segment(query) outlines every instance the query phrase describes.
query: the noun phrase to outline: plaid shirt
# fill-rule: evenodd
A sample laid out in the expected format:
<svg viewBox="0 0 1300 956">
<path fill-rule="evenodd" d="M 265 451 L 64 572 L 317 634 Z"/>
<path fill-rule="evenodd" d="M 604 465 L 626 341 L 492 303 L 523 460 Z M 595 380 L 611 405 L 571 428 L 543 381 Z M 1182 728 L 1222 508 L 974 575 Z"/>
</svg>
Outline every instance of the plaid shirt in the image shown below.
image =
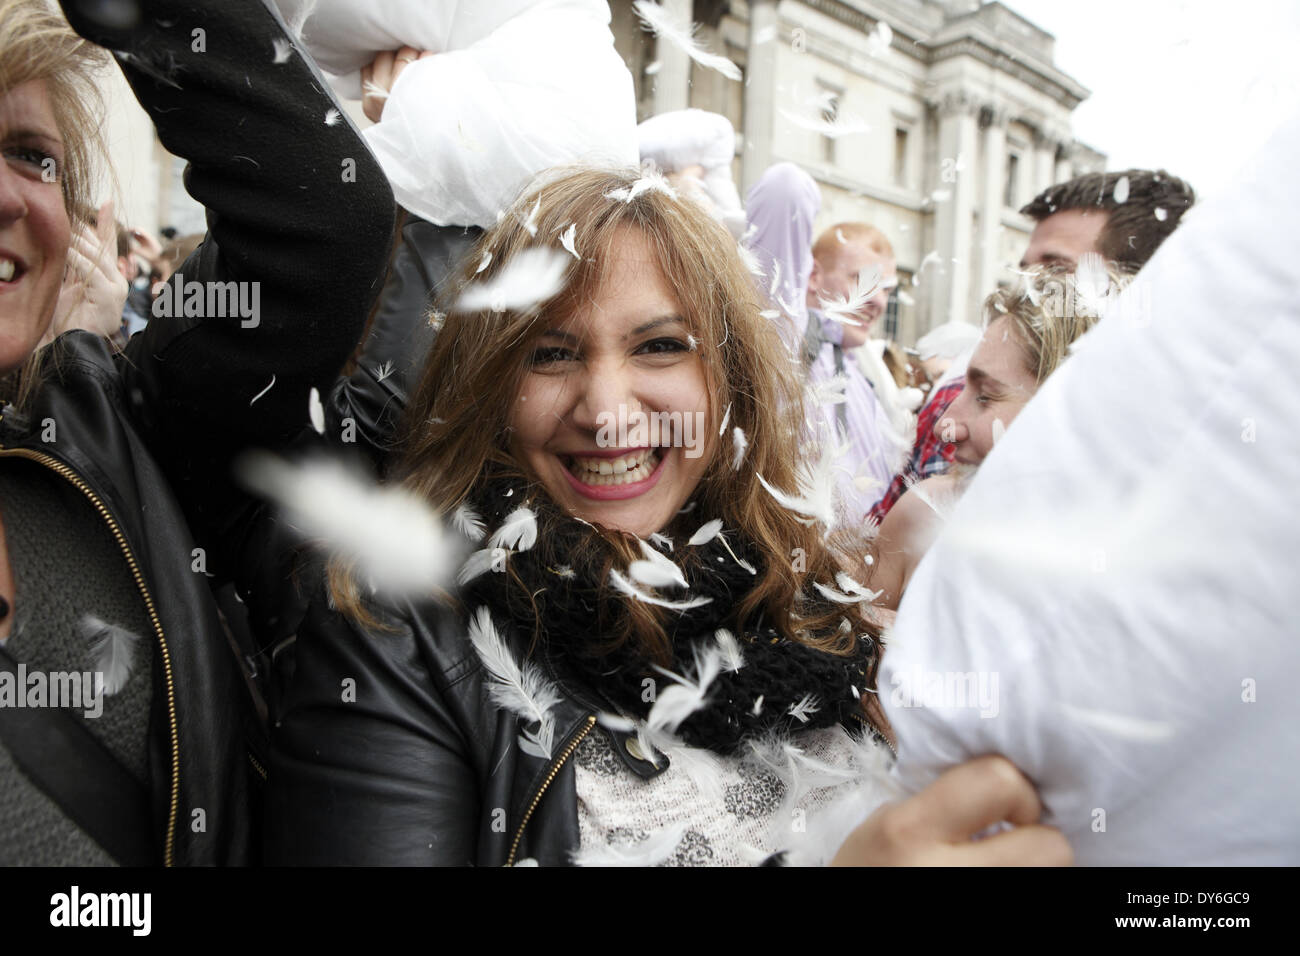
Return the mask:
<svg viewBox="0 0 1300 956">
<path fill-rule="evenodd" d="M 870 510 L 869 519 L 878 525 L 893 506 L 912 484 L 931 476 L 943 473 L 954 459 L 955 448 L 952 443 L 942 441 L 935 433 L 935 426 L 950 405 L 964 388 L 965 380 L 963 375 L 934 392 L 918 415 L 917 435 L 910 458 L 904 470 L 894 477 L 882 499 Z"/>
</svg>

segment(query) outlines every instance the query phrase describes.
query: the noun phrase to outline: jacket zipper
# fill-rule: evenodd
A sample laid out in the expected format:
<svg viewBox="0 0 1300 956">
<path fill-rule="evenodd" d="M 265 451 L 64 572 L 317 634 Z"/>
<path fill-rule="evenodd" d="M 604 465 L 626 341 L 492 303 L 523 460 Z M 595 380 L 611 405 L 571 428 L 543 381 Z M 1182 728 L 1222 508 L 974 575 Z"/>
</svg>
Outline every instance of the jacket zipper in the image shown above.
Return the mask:
<svg viewBox="0 0 1300 956">
<path fill-rule="evenodd" d="M 563 765 L 585 737 L 595 725 L 596 717 L 590 714 L 586 719 L 586 724 L 576 736 L 572 738 L 564 750 L 552 764 L 545 779 L 533 798 L 515 834 L 505 866 L 512 866 L 525 828 L 544 794 Z"/>
<path fill-rule="evenodd" d="M 890 742 L 887 736 L 883 733 L 863 716 L 855 713 L 852 716 L 860 722 L 886 745 L 886 746 L 897 760 L 898 754 L 894 747 Z"/>
<path fill-rule="evenodd" d="M 164 866 L 174 866 L 175 834 L 179 800 L 179 746 L 175 702 L 175 689 L 169 650 L 153 600 L 135 557 L 118 523 L 102 500 L 73 470 L 53 457 L 26 449 L 0 449 L 0 457 L 20 457 L 34 461 L 50 469 L 73 485 L 87 497 L 108 526 L 125 558 L 144 602 L 161 648 L 167 691 L 168 714 L 171 739 L 171 781 L 169 815 L 165 843 Z"/>
<path fill-rule="evenodd" d="M 263 766 L 251 752 L 246 752 L 248 760 L 256 771 L 261 777 L 264 782 L 268 779 L 268 775 Z"/>
</svg>

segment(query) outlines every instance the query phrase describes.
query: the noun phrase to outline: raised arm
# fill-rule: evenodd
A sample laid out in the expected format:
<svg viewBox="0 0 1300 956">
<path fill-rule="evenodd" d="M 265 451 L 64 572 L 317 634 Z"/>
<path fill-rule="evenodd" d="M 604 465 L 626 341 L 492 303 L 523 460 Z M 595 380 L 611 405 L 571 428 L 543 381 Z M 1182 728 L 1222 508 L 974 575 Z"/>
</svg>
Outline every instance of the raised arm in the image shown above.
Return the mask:
<svg viewBox="0 0 1300 956">
<path fill-rule="evenodd" d="M 248 520 L 252 505 L 232 484 L 229 462 L 242 448 L 284 446 L 307 426 L 309 389 L 326 393 L 361 332 L 367 311 L 382 282 L 393 223 L 393 201 L 385 177 L 346 115 L 338 108 L 314 65 L 305 59 L 278 16 L 259 0 L 224 0 L 219 4 L 156 0 L 139 0 L 134 24 L 105 23 L 94 16 L 103 7 L 64 0 L 65 13 L 75 30 L 112 51 L 168 150 L 187 159 L 186 189 L 208 209 L 209 237 L 174 275 L 145 332 L 131 340 L 121 369 L 141 431 L 167 473 L 197 536 L 217 549 L 242 537 L 231 531 Z"/>
</svg>

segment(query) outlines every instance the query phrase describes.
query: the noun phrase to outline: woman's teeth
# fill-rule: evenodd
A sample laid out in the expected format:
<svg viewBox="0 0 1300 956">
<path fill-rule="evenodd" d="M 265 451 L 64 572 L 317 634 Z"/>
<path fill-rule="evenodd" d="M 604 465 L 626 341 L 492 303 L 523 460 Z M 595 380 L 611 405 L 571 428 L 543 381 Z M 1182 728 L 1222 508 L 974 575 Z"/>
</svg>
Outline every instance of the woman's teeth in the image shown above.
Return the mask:
<svg viewBox="0 0 1300 956">
<path fill-rule="evenodd" d="M 658 464 L 660 456 L 656 449 L 648 449 L 618 458 L 592 458 L 571 456 L 567 468 L 585 484 L 596 486 L 627 484 L 647 479 Z"/>
<path fill-rule="evenodd" d="M 14 261 L 9 259 L 0 258 L 0 281 L 12 281 L 16 273 L 16 265 Z"/>
</svg>

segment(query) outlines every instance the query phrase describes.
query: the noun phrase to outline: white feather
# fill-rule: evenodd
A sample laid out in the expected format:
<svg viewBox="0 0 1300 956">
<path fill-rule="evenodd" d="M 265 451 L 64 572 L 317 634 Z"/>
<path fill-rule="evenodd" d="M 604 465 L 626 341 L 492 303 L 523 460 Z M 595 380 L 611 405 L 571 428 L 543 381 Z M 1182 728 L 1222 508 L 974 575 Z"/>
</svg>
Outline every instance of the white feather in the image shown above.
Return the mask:
<svg viewBox="0 0 1300 956">
<path fill-rule="evenodd" d="M 332 108 L 326 112 L 324 121 L 325 125 L 333 127 L 341 121 L 341 114 L 339 110 Z"/>
<path fill-rule="evenodd" d="M 287 40 L 283 38 L 274 38 L 272 42 L 274 50 L 273 64 L 282 64 L 288 61 L 293 51 L 292 44 Z"/>
<path fill-rule="evenodd" d="M 663 555 L 648 546 L 645 542 L 641 542 L 641 547 L 646 560 L 632 562 L 628 567 L 629 576 L 640 584 L 653 588 L 676 587 L 685 588 L 689 586 L 680 567 Z"/>
<path fill-rule="evenodd" d="M 720 533 L 722 526 L 722 519 L 712 519 L 700 527 L 691 537 L 687 542 L 689 546 L 698 546 L 706 544 L 713 540 Z"/>
<path fill-rule="evenodd" d="M 1155 721 L 1121 714 L 1086 709 L 1068 704 L 1061 704 L 1064 711 L 1072 718 L 1095 729 L 1114 736 L 1137 741 L 1157 741 L 1166 740 L 1175 734 L 1175 724 L 1165 721 Z"/>
<path fill-rule="evenodd" d="M 738 470 L 744 458 L 748 444 L 744 431 L 740 427 L 733 428 L 733 460 L 732 464 L 733 470 Z"/>
<path fill-rule="evenodd" d="M 485 253 L 483 258 L 476 270 L 476 274 L 482 273 L 487 268 L 491 262 L 493 257 L 493 252 L 489 251 Z"/>
<path fill-rule="evenodd" d="M 688 829 L 688 821 L 680 821 L 653 834 L 637 843 L 627 844 L 598 842 L 580 847 L 571 853 L 571 862 L 578 867 L 651 867 L 656 866 L 671 857 Z"/>
<path fill-rule="evenodd" d="M 744 657 L 739 642 L 733 634 L 727 629 L 716 629 L 715 638 L 718 644 L 722 662 L 726 670 L 736 672 L 744 666 Z"/>
<path fill-rule="evenodd" d="M 1105 261 L 1100 254 L 1093 252 L 1085 252 L 1079 256 L 1075 274 L 1076 297 L 1080 308 L 1094 315 L 1104 315 L 1111 291 L 1111 281 L 1106 269 Z"/>
<path fill-rule="evenodd" d="M 137 635 L 123 628 L 109 624 L 92 615 L 85 615 L 80 622 L 83 634 L 90 643 L 89 651 L 92 662 L 91 670 L 103 678 L 102 693 L 107 696 L 115 695 L 124 687 L 133 669 L 135 645 L 141 640 Z"/>
<path fill-rule="evenodd" d="M 721 437 L 725 432 L 730 419 L 732 405 L 729 403 L 724 413 L 724 417 L 721 424 L 719 432 L 719 437 Z"/>
<path fill-rule="evenodd" d="M 616 570 L 610 570 L 610 582 L 621 592 L 643 602 L 675 610 L 684 610 L 710 603 L 712 599 L 707 597 L 699 597 L 681 601 L 669 601 L 647 593 L 639 589 L 629 580 Z"/>
<path fill-rule="evenodd" d="M 540 211 L 541 198 L 539 197 L 530 211 L 528 215 L 522 222 L 523 227 L 529 232 L 530 236 L 535 236 L 537 232 L 537 222 Z"/>
<path fill-rule="evenodd" d="M 677 47 L 694 61 L 707 68 L 717 70 L 729 79 L 737 81 L 742 78 L 741 70 L 725 56 L 706 52 L 693 35 L 693 25 L 688 21 L 680 19 L 659 5 L 645 0 L 637 0 L 632 7 L 648 30 Z"/>
<path fill-rule="evenodd" d="M 570 258 L 560 251 L 547 247 L 534 247 L 521 251 L 491 279 L 471 284 L 462 292 L 452 311 L 464 312 L 481 311 L 503 312 L 508 310 L 525 311 L 550 299 L 564 288 Z"/>
<path fill-rule="evenodd" d="M 1125 175 L 1120 177 L 1116 182 L 1114 187 L 1113 194 L 1114 201 L 1118 204 L 1122 204 L 1126 203 L 1129 197 L 1130 189 L 1130 184 L 1129 177 Z"/>
<path fill-rule="evenodd" d="M 317 389 L 314 387 L 310 389 L 309 398 L 309 415 L 311 423 L 315 431 L 320 434 L 324 434 L 325 424 L 325 418 L 324 411 L 320 395 Z"/>
<path fill-rule="evenodd" d="M 502 547 L 519 551 L 527 551 L 537 542 L 537 524 L 534 512 L 528 506 L 521 506 L 510 513 L 488 541 L 488 546 L 494 548 Z"/>
<path fill-rule="evenodd" d="M 627 733 L 635 731 L 638 723 L 631 718 L 607 712 L 599 712 L 596 717 L 598 723 L 616 732 Z"/>
<path fill-rule="evenodd" d="M 884 591 L 872 592 L 864 590 L 860 593 L 842 593 L 814 581 L 813 586 L 817 591 L 829 600 L 838 603 L 850 604 L 874 601 Z"/>
<path fill-rule="evenodd" d="M 561 236 L 561 243 L 564 249 L 577 259 L 582 259 L 576 249 L 576 223 L 571 223 Z"/>
<path fill-rule="evenodd" d="M 549 761 L 553 742 L 554 724 L 550 711 L 561 699 L 561 695 L 533 662 L 525 661 L 521 666 L 497 631 L 487 607 L 479 607 L 469 623 L 470 640 L 492 679 L 487 686 L 494 704 L 513 713 L 529 723 L 538 723 L 538 730 L 521 734 L 520 743 L 524 750 Z"/>
<path fill-rule="evenodd" d="M 494 548 L 485 548 L 472 553 L 460 568 L 457 573 L 456 579 L 458 584 L 463 585 L 491 569 L 499 550 Z"/>
<path fill-rule="evenodd" d="M 371 81 L 365 81 L 362 86 L 364 95 L 381 100 L 386 100 L 390 96 L 389 92 Z"/>
<path fill-rule="evenodd" d="M 394 368 L 394 362 L 390 359 L 381 365 L 376 367 L 375 372 L 377 382 L 382 382 L 392 375 Z"/>
<path fill-rule="evenodd" d="M 854 114 L 846 113 L 838 114 L 834 120 L 827 120 L 819 113 L 813 117 L 781 108 L 780 113 L 789 121 L 800 127 L 833 139 L 845 136 L 867 133 L 872 128 L 864 120 Z"/>
<path fill-rule="evenodd" d="M 811 715 L 819 710 L 818 699 L 815 695 L 807 694 L 796 704 L 789 709 L 787 713 L 805 724 Z"/>
<path fill-rule="evenodd" d="M 879 266 L 871 266 L 860 270 L 854 289 L 848 296 L 829 299 L 819 297 L 822 308 L 827 317 L 843 324 L 862 324 L 854 315 L 865 306 L 868 300 L 882 288 L 883 276 Z"/>
<path fill-rule="evenodd" d="M 843 373 L 838 373 L 828 379 L 810 382 L 806 390 L 808 397 L 808 404 L 816 406 L 839 404 L 847 401 L 846 391 L 848 383 L 847 376 Z"/>
<path fill-rule="evenodd" d="M 260 391 L 250 400 L 249 404 L 250 406 L 262 397 L 275 385 L 276 380 L 276 376 L 273 372 L 272 378 L 268 385 Z"/>
<path fill-rule="evenodd" d="M 480 515 L 467 505 L 462 503 L 454 511 L 452 515 L 452 523 L 454 527 L 472 541 L 481 541 L 485 534 L 485 527 Z"/>
<path fill-rule="evenodd" d="M 669 551 L 673 551 L 673 543 L 672 539 L 660 533 L 656 532 L 649 535 L 649 540 L 660 547 L 665 548 Z"/>
<path fill-rule="evenodd" d="M 817 458 L 806 456 L 801 460 L 797 477 L 800 485 L 798 494 L 787 493 L 775 488 L 765 480 L 761 474 L 757 475 L 759 482 L 783 507 L 821 523 L 829 530 L 835 526 L 835 503 L 836 481 L 834 471 L 835 461 L 847 451 L 847 447 L 838 445 L 829 439 L 822 442 Z"/>
<path fill-rule="evenodd" d="M 749 272 L 754 275 L 759 277 L 763 276 L 763 270 L 760 262 L 757 256 L 743 244 L 738 244 L 738 251 L 742 261 Z"/>
<path fill-rule="evenodd" d="M 278 504 L 291 522 L 311 537 L 319 538 L 330 551 L 356 563 L 359 572 L 377 584 L 379 590 L 390 594 L 425 593 L 449 580 L 460 558 L 461 546 L 444 533 L 440 520 L 427 503 L 400 485 L 377 485 L 356 475 L 337 462 L 329 461 L 293 465 L 266 453 L 250 453 L 241 462 L 239 474 L 247 486 Z"/>
<path fill-rule="evenodd" d="M 604 194 L 605 198 L 626 203 L 630 203 L 643 193 L 652 190 L 660 192 L 676 200 L 677 194 L 667 179 L 660 173 L 654 170 L 645 170 L 641 176 L 628 187 L 612 190 Z"/>
</svg>

